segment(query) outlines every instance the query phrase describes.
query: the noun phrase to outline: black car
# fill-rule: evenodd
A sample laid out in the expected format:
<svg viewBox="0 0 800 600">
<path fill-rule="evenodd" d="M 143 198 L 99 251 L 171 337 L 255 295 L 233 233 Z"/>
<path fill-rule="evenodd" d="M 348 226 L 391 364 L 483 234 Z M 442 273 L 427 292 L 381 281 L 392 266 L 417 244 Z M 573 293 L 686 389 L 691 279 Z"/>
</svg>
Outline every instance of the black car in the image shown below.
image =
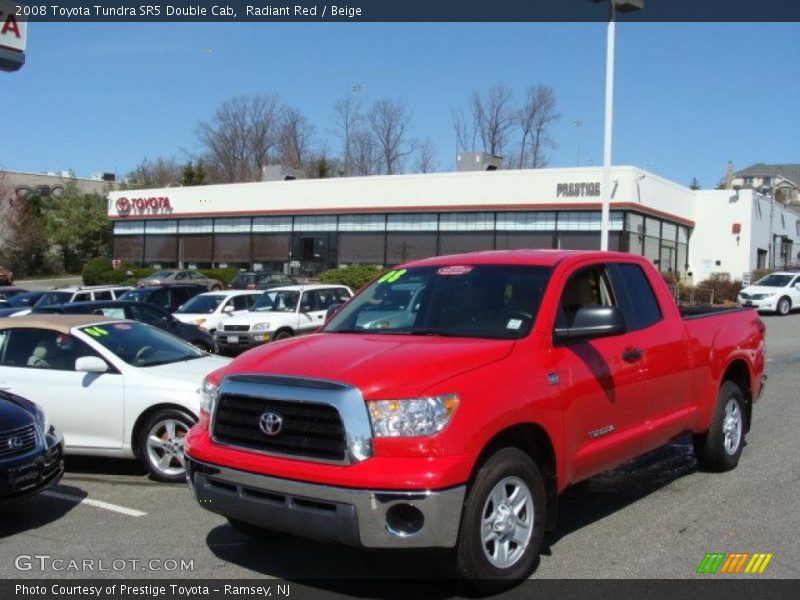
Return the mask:
<svg viewBox="0 0 800 600">
<path fill-rule="evenodd" d="M 168 284 L 164 285 L 151 286 L 128 290 L 118 300 L 148 303 L 162 308 L 171 314 L 187 301 L 198 294 L 206 292 L 207 290 L 205 285 L 190 284 Z"/>
<path fill-rule="evenodd" d="M 296 284 L 296 280 L 278 271 L 254 271 L 250 272 L 240 272 L 229 282 L 228 289 L 235 289 L 250 290 L 255 289 L 264 290 L 279 286 Z"/>
<path fill-rule="evenodd" d="M 70 303 L 55 307 L 35 308 L 32 314 L 98 314 L 113 318 L 136 320 L 161 329 L 192 344 L 202 350 L 208 352 L 213 352 L 215 348 L 214 338 L 207 332 L 195 325 L 179 321 L 161 307 L 147 303 L 133 301 L 118 300 L 114 301 L 95 301 Z"/>
<path fill-rule="evenodd" d="M 56 484 L 64 473 L 63 453 L 63 438 L 47 421 L 45 414 L 36 404 L 8 392 L 0 391 L 0 506 L 16 501 L 39 492 Z"/>
<path fill-rule="evenodd" d="M 5 300 L 11 307 L 0 308 L 0 318 L 7 317 L 20 311 L 31 308 L 41 299 L 45 292 L 41 291 L 34 291 L 16 295 Z"/>
</svg>

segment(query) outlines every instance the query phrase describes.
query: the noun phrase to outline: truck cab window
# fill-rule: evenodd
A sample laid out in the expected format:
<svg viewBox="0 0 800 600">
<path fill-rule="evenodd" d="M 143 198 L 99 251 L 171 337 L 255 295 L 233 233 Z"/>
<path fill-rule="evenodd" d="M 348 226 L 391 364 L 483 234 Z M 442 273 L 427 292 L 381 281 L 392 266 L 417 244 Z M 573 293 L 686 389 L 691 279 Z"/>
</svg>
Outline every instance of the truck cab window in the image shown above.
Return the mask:
<svg viewBox="0 0 800 600">
<path fill-rule="evenodd" d="M 580 308 L 587 306 L 616 306 L 604 266 L 596 266 L 579 270 L 570 277 L 565 286 L 559 307 L 557 319 L 557 327 L 571 327 L 577 312 Z"/>
</svg>

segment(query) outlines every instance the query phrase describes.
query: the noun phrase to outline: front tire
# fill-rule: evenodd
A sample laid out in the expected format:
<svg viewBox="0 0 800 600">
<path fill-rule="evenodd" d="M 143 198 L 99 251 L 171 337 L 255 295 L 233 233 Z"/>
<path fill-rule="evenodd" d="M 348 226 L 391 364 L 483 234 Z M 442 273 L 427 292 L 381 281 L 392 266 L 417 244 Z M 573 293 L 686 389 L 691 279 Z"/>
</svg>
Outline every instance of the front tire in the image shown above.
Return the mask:
<svg viewBox="0 0 800 600">
<path fill-rule="evenodd" d="M 776 309 L 776 313 L 781 316 L 787 316 L 791 311 L 792 306 L 791 301 L 788 297 L 782 297 L 778 302 Z"/>
<path fill-rule="evenodd" d="M 467 495 L 455 552 L 457 574 L 475 591 L 482 593 L 495 593 L 512 587 L 530 575 L 538 564 L 540 548 L 544 533 L 546 510 L 545 486 L 539 468 L 529 455 L 516 448 L 505 448 L 493 455 L 481 466 Z"/>
<path fill-rule="evenodd" d="M 291 331 L 287 330 L 281 330 L 276 333 L 273 339 L 274 341 L 278 341 L 286 339 L 293 337 L 293 333 Z"/>
<path fill-rule="evenodd" d="M 724 472 L 734 469 L 738 464 L 744 446 L 746 433 L 744 393 L 738 385 L 731 381 L 725 381 L 719 391 L 709 430 L 704 434 L 695 436 L 694 441 L 695 452 L 700 466 L 705 470 L 716 472 Z"/>
<path fill-rule="evenodd" d="M 138 440 L 138 450 L 140 459 L 154 480 L 166 482 L 184 482 L 186 477 L 183 447 L 183 441 L 190 428 L 194 425 L 196 419 L 188 413 L 177 409 L 163 409 L 150 416 L 140 429 Z"/>
</svg>

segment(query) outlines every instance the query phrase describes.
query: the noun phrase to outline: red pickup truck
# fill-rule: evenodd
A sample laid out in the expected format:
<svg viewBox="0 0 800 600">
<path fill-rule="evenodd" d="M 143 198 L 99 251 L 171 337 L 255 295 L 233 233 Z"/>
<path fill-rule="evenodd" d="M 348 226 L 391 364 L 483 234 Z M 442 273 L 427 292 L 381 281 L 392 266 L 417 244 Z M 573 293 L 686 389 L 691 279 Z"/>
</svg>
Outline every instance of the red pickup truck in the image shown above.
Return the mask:
<svg viewBox="0 0 800 600">
<path fill-rule="evenodd" d="M 752 309 L 708 309 L 682 314 L 661 277 L 644 258 L 620 253 L 520 250 L 438 257 L 407 264 L 383 274 L 342 307 L 317 333 L 252 349 L 204 380 L 201 419 L 184 439 L 189 483 L 202 507 L 226 516 L 232 525 L 253 535 L 272 530 L 370 548 L 451 547 L 456 573 L 489 592 L 528 577 L 535 567 L 545 529 L 554 525 L 558 496 L 567 487 L 691 432 L 700 466 L 721 472 L 737 466 L 764 378 L 764 325 Z"/>
</svg>

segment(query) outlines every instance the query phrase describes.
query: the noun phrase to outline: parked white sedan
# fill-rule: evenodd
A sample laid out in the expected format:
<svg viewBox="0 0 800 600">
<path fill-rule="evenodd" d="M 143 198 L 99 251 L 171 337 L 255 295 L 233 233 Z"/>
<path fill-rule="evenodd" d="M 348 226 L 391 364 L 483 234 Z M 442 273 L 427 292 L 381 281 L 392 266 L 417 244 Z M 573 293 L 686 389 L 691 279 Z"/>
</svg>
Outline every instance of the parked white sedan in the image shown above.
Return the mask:
<svg viewBox="0 0 800 600">
<path fill-rule="evenodd" d="M 800 308 L 800 272 L 776 272 L 768 275 L 755 283 L 741 290 L 737 299 L 739 305 L 745 307 L 753 307 L 760 311 L 767 311 L 774 312 L 782 316 L 788 315 L 791 311 Z"/>
<path fill-rule="evenodd" d="M 193 324 L 206 330 L 212 335 L 217 331 L 224 322 L 232 316 L 239 316 L 247 312 L 261 295 L 263 291 L 229 290 L 225 291 L 203 293 L 192 298 L 179 308 L 173 315 L 177 319 L 185 323 Z"/>
<path fill-rule="evenodd" d="M 200 399 L 197 390 L 208 373 L 228 363 L 228 359 L 212 356 L 169 334 L 143 323 L 88 315 L 34 315 L 1 321 L 0 327 L 0 388 L 28 398 L 44 408 L 53 424 L 64 433 L 66 453 L 139 458 L 154 478 L 163 481 L 182 481 L 184 476 L 183 438 L 197 419 Z"/>
<path fill-rule="evenodd" d="M 353 296 L 352 291 L 344 285 L 306 285 L 284 286 L 264 291 L 250 311 L 237 317 L 232 317 L 224 322 L 215 335 L 216 344 L 220 350 L 238 350 L 250 348 L 272 340 L 279 340 L 298 335 L 312 332 L 324 324 L 326 314 L 329 307 L 345 303 Z"/>
</svg>

